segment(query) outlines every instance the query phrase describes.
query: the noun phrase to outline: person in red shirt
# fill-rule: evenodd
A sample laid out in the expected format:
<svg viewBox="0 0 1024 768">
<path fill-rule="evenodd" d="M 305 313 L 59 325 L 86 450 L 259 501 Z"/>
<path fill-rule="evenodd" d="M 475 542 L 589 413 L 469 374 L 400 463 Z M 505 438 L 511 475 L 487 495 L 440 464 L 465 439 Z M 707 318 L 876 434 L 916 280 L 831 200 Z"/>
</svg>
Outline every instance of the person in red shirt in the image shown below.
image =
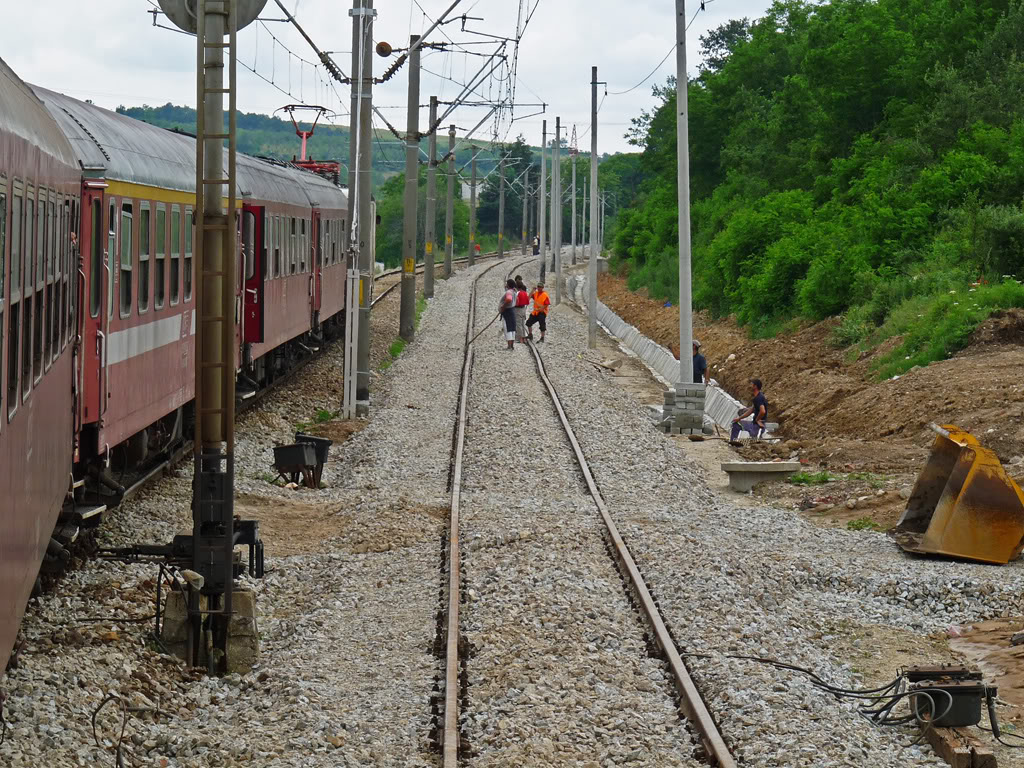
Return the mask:
<svg viewBox="0 0 1024 768">
<path fill-rule="evenodd" d="M 550 303 L 550 299 L 548 295 L 544 290 L 544 285 L 539 283 L 532 294 L 533 308 L 531 316 L 526 322 L 527 330 L 527 339 L 533 340 L 533 335 L 531 329 L 534 324 L 539 324 L 541 333 L 540 342 L 544 341 L 546 330 L 546 317 Z"/>
<path fill-rule="evenodd" d="M 530 298 L 527 287 L 524 282 L 521 275 L 515 276 L 516 290 L 516 301 L 515 308 L 516 330 L 516 341 L 520 343 L 525 342 L 526 332 L 526 322 L 527 308 L 530 302 Z"/>
</svg>

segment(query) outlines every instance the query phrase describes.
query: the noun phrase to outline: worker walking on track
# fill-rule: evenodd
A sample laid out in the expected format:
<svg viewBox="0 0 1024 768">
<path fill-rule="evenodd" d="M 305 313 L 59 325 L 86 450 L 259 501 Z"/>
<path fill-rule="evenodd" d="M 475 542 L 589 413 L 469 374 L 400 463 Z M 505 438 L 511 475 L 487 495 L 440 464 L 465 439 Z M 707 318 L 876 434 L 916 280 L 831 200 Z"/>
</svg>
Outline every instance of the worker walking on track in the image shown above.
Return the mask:
<svg viewBox="0 0 1024 768">
<path fill-rule="evenodd" d="M 516 330 L 516 341 L 520 343 L 525 342 L 526 332 L 526 319 L 527 309 L 530 302 L 530 296 L 526 285 L 523 280 L 521 275 L 515 276 L 516 288 L 516 301 L 515 308 Z"/>
<path fill-rule="evenodd" d="M 539 341 L 543 342 L 545 337 L 546 329 L 546 317 L 550 303 L 549 295 L 545 292 L 543 284 L 539 283 L 532 294 L 533 306 L 531 317 L 526 321 L 527 335 L 527 339 L 533 340 L 533 336 L 531 328 L 535 324 L 539 324 L 541 335 Z"/>
<path fill-rule="evenodd" d="M 516 306 L 516 282 L 512 279 L 508 279 L 506 283 L 506 289 L 500 301 L 498 310 L 503 320 L 507 345 L 507 350 L 513 350 L 516 333 L 515 304 Z"/>
</svg>

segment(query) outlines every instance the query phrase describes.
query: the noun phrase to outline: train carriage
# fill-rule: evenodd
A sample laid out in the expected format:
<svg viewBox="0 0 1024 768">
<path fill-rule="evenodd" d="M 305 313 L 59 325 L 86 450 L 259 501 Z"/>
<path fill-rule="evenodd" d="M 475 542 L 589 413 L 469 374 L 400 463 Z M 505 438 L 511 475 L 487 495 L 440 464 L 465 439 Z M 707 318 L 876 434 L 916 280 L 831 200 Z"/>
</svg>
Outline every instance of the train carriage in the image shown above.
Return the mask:
<svg viewBox="0 0 1024 768">
<path fill-rule="evenodd" d="M 19 624 L 69 486 L 73 457 L 74 429 L 73 353 L 76 330 L 73 320 L 78 267 L 71 239 L 78 218 L 80 174 L 71 145 L 41 102 L 0 59 L 0 358 L 0 672 L 5 668 Z"/>
<path fill-rule="evenodd" d="M 150 449 L 180 436 L 194 388 L 194 293 L 193 222 L 195 203 L 195 141 L 190 138 L 42 88 L 35 89 L 70 139 L 83 169 L 82 261 L 86 278 L 83 301 L 84 344 L 80 370 L 82 394 L 80 405 L 83 459 L 109 459 L 111 449 L 122 448 L 117 460 L 120 465 L 140 462 Z M 236 288 L 236 366 L 249 382 L 261 385 L 291 360 L 292 344 L 316 343 L 324 326 L 331 327 L 342 317 L 344 264 L 340 240 L 347 209 L 346 193 L 325 179 L 288 165 L 240 155 L 237 160 L 237 199 L 240 208 Z"/>
</svg>

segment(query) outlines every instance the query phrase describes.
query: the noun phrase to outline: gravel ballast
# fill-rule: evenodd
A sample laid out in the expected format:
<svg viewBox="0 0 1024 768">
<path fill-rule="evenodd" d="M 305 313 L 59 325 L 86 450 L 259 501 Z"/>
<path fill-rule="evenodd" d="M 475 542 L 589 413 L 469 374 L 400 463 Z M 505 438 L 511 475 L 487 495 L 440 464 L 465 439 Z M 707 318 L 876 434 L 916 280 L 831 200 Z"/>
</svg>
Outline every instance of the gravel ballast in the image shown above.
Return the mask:
<svg viewBox="0 0 1024 768">
<path fill-rule="evenodd" d="M 812 669 L 833 684 L 845 687 L 863 685 L 853 666 L 834 654 L 834 647 L 851 626 L 883 626 L 925 635 L 959 624 L 1022 612 L 1024 569 L 1019 561 L 1004 568 L 908 556 L 882 533 L 817 528 L 789 510 L 737 506 L 709 490 L 701 469 L 687 458 L 678 441 L 655 430 L 642 405 L 602 379 L 587 356 L 586 317 L 566 305 L 554 309 L 543 353 L 549 374 L 615 518 L 683 651 L 744 654 L 778 659 Z M 730 747 L 742 766 L 865 766 L 945 765 L 927 745 L 912 745 L 917 729 L 876 729 L 856 714 L 856 705 L 814 689 L 802 675 L 762 665 L 720 658 L 688 660 L 695 678 Z"/>
<path fill-rule="evenodd" d="M 473 650 L 467 664 L 469 707 L 462 713 L 463 733 L 473 751 L 472 766 L 610 766 L 625 763 L 638 766 L 693 766 L 691 738 L 675 707 L 672 687 L 659 660 L 649 657 L 640 618 L 631 606 L 614 563 L 605 547 L 602 521 L 582 481 L 576 462 L 526 346 L 507 352 L 497 330 L 489 329 L 478 339 L 469 398 L 460 534 L 463 540 L 467 603 L 461 616 L 463 632 Z M 477 330 L 492 318 L 504 276 L 496 270 L 480 281 Z M 535 270 L 522 268 L 528 280 Z"/>
<path fill-rule="evenodd" d="M 54 592 L 32 602 L 22 629 L 26 644 L 19 666 L 0 681 L 9 728 L 0 752 L 0 765 L 17 768 L 114 765 L 112 735 L 120 721 L 116 707 L 110 705 L 99 718 L 102 747 L 94 746 L 89 717 L 107 693 L 117 692 L 129 706 L 160 711 L 132 713 L 125 733 L 126 764 L 198 768 L 209 766 L 434 766 L 438 758 L 431 746 L 429 698 L 438 665 L 432 652 L 439 587 L 438 546 L 446 521 L 448 464 L 459 371 L 452 346 L 452 317 L 463 329 L 471 275 L 487 264 L 436 284 L 436 295 L 423 315 L 416 340 L 374 384 L 373 418 L 362 431 L 332 448 L 321 491 L 271 486 L 273 445 L 292 441 L 297 427 L 309 424 L 319 410 L 336 410 L 341 396 L 342 348 L 337 344 L 238 421 L 236 433 L 236 513 L 259 517 L 267 549 L 267 577 L 248 585 L 257 592 L 262 658 L 251 674 L 205 679 L 154 649 L 147 638 L 152 623 L 127 623 L 114 617 L 143 618 L 152 613 L 156 567 L 92 561 L 67 576 Z M 100 538 L 107 547 L 165 540 L 190 529 L 191 466 L 187 464 L 108 515 Z"/>
</svg>

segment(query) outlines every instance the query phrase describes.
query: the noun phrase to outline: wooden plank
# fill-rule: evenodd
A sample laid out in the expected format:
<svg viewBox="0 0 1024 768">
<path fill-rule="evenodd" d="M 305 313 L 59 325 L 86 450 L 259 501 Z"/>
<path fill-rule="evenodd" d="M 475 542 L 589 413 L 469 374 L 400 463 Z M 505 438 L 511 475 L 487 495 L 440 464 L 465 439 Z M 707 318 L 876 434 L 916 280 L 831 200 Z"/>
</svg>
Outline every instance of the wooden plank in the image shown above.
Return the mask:
<svg viewBox="0 0 1024 768">
<path fill-rule="evenodd" d="M 970 747 L 972 754 L 972 768 L 997 768 L 997 763 L 996 758 L 990 747 L 984 743 L 972 732 L 964 728 L 953 729 L 966 745 Z"/>
<path fill-rule="evenodd" d="M 944 728 L 928 728 L 927 733 L 928 740 L 938 755 L 944 759 L 952 768 L 973 768 L 973 756 L 971 747 L 962 739 L 954 729 Z"/>
</svg>

